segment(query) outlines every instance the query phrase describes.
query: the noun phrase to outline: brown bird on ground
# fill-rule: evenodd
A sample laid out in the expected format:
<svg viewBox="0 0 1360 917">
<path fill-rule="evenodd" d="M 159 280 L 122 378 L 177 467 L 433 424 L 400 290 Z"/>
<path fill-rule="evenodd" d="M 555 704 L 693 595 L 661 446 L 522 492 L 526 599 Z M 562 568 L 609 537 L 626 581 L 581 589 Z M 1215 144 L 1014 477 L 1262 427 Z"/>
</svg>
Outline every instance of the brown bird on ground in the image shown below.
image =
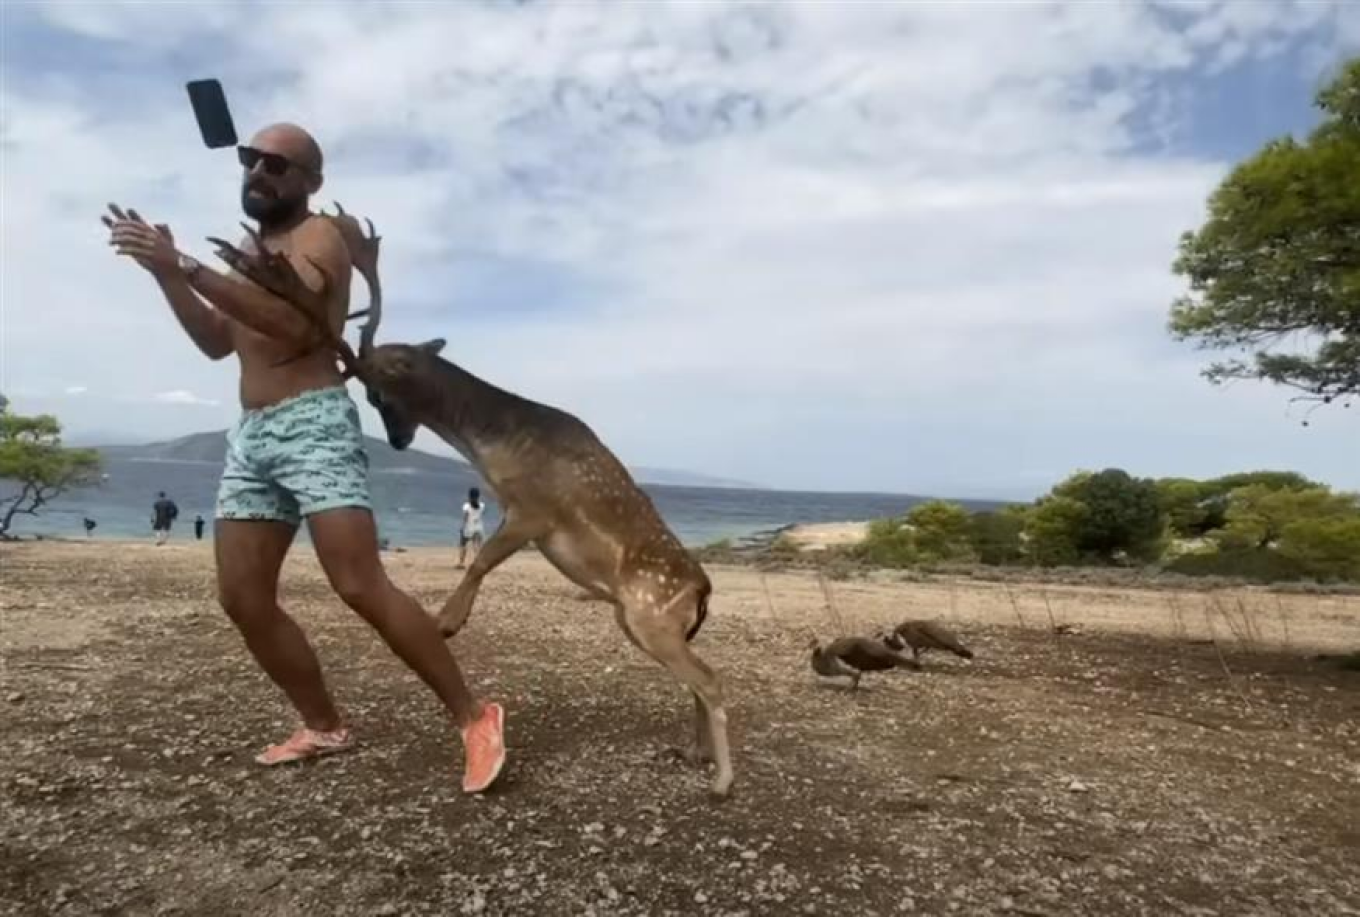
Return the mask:
<svg viewBox="0 0 1360 917">
<path fill-rule="evenodd" d="M 808 647 L 811 651 L 811 667 L 817 674 L 828 677 L 844 676 L 851 678 L 851 690 L 857 690 L 860 677 L 864 672 L 889 670 L 895 668 L 919 670 L 921 665 L 915 660 L 888 646 L 883 642 L 861 637 L 841 637 L 823 647 L 816 638 L 810 639 Z"/>
<path fill-rule="evenodd" d="M 955 634 L 938 622 L 927 620 L 908 620 L 900 623 L 889 633 L 881 638 L 884 645 L 895 650 L 904 650 L 909 646 L 912 651 L 912 659 L 918 661 L 921 653 L 930 650 L 941 650 L 949 652 L 966 659 L 974 659 L 974 653 L 960 642 Z"/>
</svg>

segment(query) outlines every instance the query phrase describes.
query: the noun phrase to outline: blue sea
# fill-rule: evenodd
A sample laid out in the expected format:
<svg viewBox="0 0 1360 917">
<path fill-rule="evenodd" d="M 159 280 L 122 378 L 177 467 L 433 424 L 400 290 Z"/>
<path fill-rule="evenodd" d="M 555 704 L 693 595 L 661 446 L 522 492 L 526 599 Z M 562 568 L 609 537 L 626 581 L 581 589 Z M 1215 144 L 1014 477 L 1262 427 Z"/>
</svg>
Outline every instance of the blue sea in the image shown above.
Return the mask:
<svg viewBox="0 0 1360 917">
<path fill-rule="evenodd" d="M 204 538 L 211 538 L 213 506 L 221 465 L 213 462 L 105 458 L 105 478 L 100 485 L 63 494 L 36 517 L 17 516 L 13 525 L 14 534 L 84 538 L 82 519 L 88 516 L 96 521 L 95 538 L 150 538 L 151 504 L 162 489 L 179 505 L 180 514 L 172 532 L 172 540 L 193 538 L 193 517 L 201 513 L 207 522 Z M 792 524 L 860 520 L 901 514 L 926 498 L 904 495 L 801 492 L 643 484 L 662 515 L 685 544 L 694 548 L 724 538 L 736 541 Z M 374 471 L 370 479 L 380 534 L 393 547 L 456 545 L 461 506 L 470 487 L 480 484 L 471 474 Z M 499 524 L 499 512 L 493 496 L 483 484 L 488 534 Z M 958 501 L 975 510 L 998 506 L 990 501 Z M 0 494 L 10 492 L 10 482 L 0 482 Z"/>
</svg>

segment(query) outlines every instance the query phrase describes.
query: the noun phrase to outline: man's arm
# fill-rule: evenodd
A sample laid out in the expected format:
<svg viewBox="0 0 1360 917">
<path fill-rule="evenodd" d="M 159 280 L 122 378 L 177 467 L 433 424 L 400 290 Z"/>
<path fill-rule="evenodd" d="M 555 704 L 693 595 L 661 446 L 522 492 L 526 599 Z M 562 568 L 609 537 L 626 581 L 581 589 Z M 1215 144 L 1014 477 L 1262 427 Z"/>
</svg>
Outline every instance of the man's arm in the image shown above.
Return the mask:
<svg viewBox="0 0 1360 917">
<path fill-rule="evenodd" d="M 309 344 L 314 337 L 312 322 L 287 302 L 262 287 L 198 265 L 186 275 L 181 267 L 181 257 L 168 233 L 148 226 L 133 210 L 126 214 L 111 204 L 116 221 L 102 218 L 112 230 L 110 243 L 120 255 L 128 255 L 159 278 L 177 278 L 227 316 L 269 337 Z M 293 301 L 305 308 L 323 309 L 333 314 L 319 316 L 329 325 L 343 316 L 349 286 L 350 260 L 343 238 L 328 220 L 312 220 L 300 226 L 293 239 L 293 250 L 286 256 L 300 288 Z M 209 320 L 186 296 L 177 296 L 182 314 L 202 336 Z"/>
<path fill-rule="evenodd" d="M 267 290 L 252 283 L 201 267 L 189 276 L 188 284 L 224 313 L 268 337 L 304 344 L 314 339 L 315 326 L 292 305 Z M 351 266 L 348 251 L 340 234 L 326 220 L 315 220 L 301 226 L 295 237 L 293 249 L 286 257 L 309 291 L 318 294 L 325 290 L 327 308 L 333 313 L 338 291 L 347 291 Z M 320 319 L 330 326 L 333 315 L 320 315 Z"/>
<path fill-rule="evenodd" d="M 200 298 L 181 275 L 157 275 L 155 279 L 180 324 L 200 351 L 213 360 L 220 360 L 234 352 L 234 344 L 228 320 L 223 314 L 215 310 Z"/>
<path fill-rule="evenodd" d="M 179 322 L 196 346 L 210 359 L 219 360 L 231 354 L 235 350 L 228 319 L 212 308 L 194 293 L 177 271 L 151 270 L 153 276 Z M 170 243 L 174 242 L 173 234 L 166 224 L 156 224 L 155 230 Z M 115 207 L 113 211 L 123 217 L 122 211 Z M 131 217 L 141 221 L 134 210 Z M 109 219 L 105 218 L 106 225 L 111 225 Z M 150 266 L 140 261 L 145 268 Z"/>
</svg>

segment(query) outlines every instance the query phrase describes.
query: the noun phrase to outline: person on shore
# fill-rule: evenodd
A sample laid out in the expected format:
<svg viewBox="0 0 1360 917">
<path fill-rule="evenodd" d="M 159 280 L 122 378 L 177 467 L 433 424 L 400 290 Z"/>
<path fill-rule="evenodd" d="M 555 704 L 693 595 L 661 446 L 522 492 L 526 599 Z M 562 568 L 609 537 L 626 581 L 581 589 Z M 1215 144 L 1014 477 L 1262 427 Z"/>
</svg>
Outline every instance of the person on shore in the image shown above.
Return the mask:
<svg viewBox="0 0 1360 917">
<path fill-rule="evenodd" d="M 472 543 L 474 559 L 481 547 L 484 539 L 483 523 L 484 505 L 481 500 L 479 488 L 473 486 L 468 493 L 468 498 L 462 507 L 462 521 L 460 531 L 460 556 L 457 569 L 463 569 L 466 565 L 468 545 Z"/>
<path fill-rule="evenodd" d="M 196 514 L 194 521 L 195 540 L 202 540 L 205 524 L 205 520 L 201 514 Z"/>
<path fill-rule="evenodd" d="M 149 224 L 135 211 L 109 205 L 113 217 L 103 216 L 117 254 L 129 257 L 152 276 L 184 331 L 205 356 L 217 361 L 234 353 L 239 360 L 240 415 L 231 429 L 217 500 L 214 543 L 220 601 L 259 666 L 286 695 L 303 722 L 286 740 L 266 748 L 255 761 L 270 766 L 347 750 L 355 739 L 327 689 L 316 654 L 298 624 L 278 604 L 279 570 L 303 519 L 331 587 L 436 694 L 461 733 L 465 755 L 462 790 L 482 793 L 497 779 L 505 763 L 502 706 L 474 698 L 432 615 L 390 580 L 380 560 L 360 418 L 331 352 L 323 348 L 288 361 L 314 340 L 313 326 L 287 303 L 236 274 L 215 271 L 177 250 L 169 227 Z M 256 133 L 248 146 L 239 146 L 242 209 L 258 223 L 261 247 L 287 258 L 305 284 L 325 296 L 326 318 L 338 334 L 346 321 L 352 266 L 346 243 L 332 221 L 310 210 L 310 197 L 322 187 L 323 153 L 314 138 L 299 126 L 278 123 Z M 248 238 L 240 244 L 250 254 L 256 245 Z"/>
<path fill-rule="evenodd" d="M 87 538 L 91 538 L 94 530 L 97 524 L 95 520 L 89 517 L 84 517 L 83 522 L 83 526 L 87 536 Z"/>
<path fill-rule="evenodd" d="M 174 501 L 168 498 L 164 491 L 160 491 L 152 509 L 152 527 L 155 534 L 155 543 L 159 546 L 164 544 L 168 539 L 173 521 L 178 517 L 178 508 Z"/>
</svg>

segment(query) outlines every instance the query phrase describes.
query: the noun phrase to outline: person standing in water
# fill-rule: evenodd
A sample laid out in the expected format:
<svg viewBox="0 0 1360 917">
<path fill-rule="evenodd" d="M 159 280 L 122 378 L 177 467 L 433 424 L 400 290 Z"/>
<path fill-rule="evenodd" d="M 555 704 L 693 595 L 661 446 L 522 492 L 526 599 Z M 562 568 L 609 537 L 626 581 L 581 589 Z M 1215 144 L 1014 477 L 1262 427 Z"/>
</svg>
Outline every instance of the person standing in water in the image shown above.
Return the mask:
<svg viewBox="0 0 1360 917">
<path fill-rule="evenodd" d="M 474 487 L 469 490 L 467 501 L 462 505 L 462 523 L 460 531 L 460 557 L 457 569 L 463 569 L 466 565 L 466 557 L 469 543 L 472 543 L 474 559 L 481 547 L 484 535 L 482 519 L 485 507 L 481 500 L 479 489 Z"/>
</svg>

